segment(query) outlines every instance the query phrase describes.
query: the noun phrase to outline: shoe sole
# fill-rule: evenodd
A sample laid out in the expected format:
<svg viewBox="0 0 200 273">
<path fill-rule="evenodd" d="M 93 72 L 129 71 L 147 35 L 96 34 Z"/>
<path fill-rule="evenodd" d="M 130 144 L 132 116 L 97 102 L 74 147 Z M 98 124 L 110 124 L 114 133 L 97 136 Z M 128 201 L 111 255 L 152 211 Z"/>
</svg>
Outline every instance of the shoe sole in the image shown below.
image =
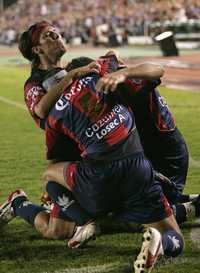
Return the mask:
<svg viewBox="0 0 200 273">
<path fill-rule="evenodd" d="M 72 249 L 83 248 L 88 242 L 92 240 L 96 240 L 96 235 L 93 235 L 87 239 L 83 242 L 81 243 L 74 241 L 74 243 L 70 245 L 69 243 L 68 246 L 71 250 Z"/>
<path fill-rule="evenodd" d="M 1 204 L 0 211 L 0 223 L 1 225 L 6 224 L 12 220 L 15 216 L 14 215 L 10 210 L 11 210 L 11 203 L 9 202 L 5 202 L 2 206 Z"/>
<path fill-rule="evenodd" d="M 150 266 L 146 267 L 147 264 L 150 257 L 151 260 L 151 258 L 149 255 L 149 248 L 152 237 L 152 232 L 150 229 L 146 229 L 148 230 L 143 234 L 143 241 L 142 245 L 141 250 L 134 263 L 134 273 L 150 273 L 152 270 L 156 262 L 158 257 L 161 244 L 159 243 L 157 247 L 156 254 L 155 254 L 153 259 L 154 261 Z"/>
<path fill-rule="evenodd" d="M 12 206 L 12 202 L 18 197 L 24 196 L 27 197 L 24 191 L 19 189 L 20 190 L 18 190 L 14 192 L 8 197 L 7 201 L 4 202 L 0 207 L 0 224 L 1 226 L 6 224 L 12 220 L 15 216 L 11 204 Z M 15 192 L 19 191 L 18 192 L 18 193 Z M 6 217 L 4 216 L 7 215 Z"/>
<path fill-rule="evenodd" d="M 82 247 L 87 244 L 90 240 L 95 240 L 96 238 L 96 232 L 91 231 L 89 232 L 88 233 L 88 238 L 85 240 L 80 242 L 80 241 L 73 240 L 71 243 L 69 239 L 68 243 L 68 247 L 71 249 L 73 249 L 77 248 Z"/>
</svg>

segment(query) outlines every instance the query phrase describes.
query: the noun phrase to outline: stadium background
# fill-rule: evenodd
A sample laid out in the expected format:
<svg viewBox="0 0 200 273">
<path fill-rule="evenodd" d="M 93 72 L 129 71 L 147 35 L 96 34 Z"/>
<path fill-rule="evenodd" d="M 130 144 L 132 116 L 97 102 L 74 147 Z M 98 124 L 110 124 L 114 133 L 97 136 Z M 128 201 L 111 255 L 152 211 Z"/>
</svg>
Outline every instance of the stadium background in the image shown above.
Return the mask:
<svg viewBox="0 0 200 273">
<path fill-rule="evenodd" d="M 190 167 L 186 189 L 186 193 L 200 192 L 200 135 L 199 131 L 200 105 L 200 2 L 196 0 L 180 0 L 174 1 L 154 0 L 150 1 L 122 0 L 107 0 L 95 1 L 89 0 L 71 1 L 37 0 L 33 1 L 27 0 L 12 1 L 0 0 L 0 125 L 0 203 L 6 198 L 8 193 L 18 187 L 22 187 L 28 194 L 31 200 L 38 202 L 42 188 L 41 183 L 41 174 L 46 165 L 44 157 L 44 142 L 42 134 L 34 125 L 29 115 L 25 110 L 23 99 L 23 83 L 29 74 L 30 66 L 20 55 L 17 48 L 17 40 L 21 31 L 32 23 L 45 18 L 57 25 L 69 45 L 69 50 L 64 57 L 66 62 L 77 56 L 87 56 L 95 58 L 105 53 L 109 48 L 115 48 L 126 62 L 131 63 L 140 62 L 144 60 L 155 61 L 163 64 L 166 71 L 160 90 L 176 117 L 178 125 L 185 137 L 190 151 Z M 87 248 L 73 252 L 67 249 L 62 241 L 57 242 L 44 240 L 30 227 L 20 220 L 15 219 L 6 229 L 0 229 L 0 272 L 28 273 L 61 272 L 79 273 L 86 272 L 129 272 L 132 259 L 136 255 L 140 242 L 140 236 L 126 232 L 121 234 L 114 225 L 104 230 L 106 234 L 97 239 L 96 242 L 91 242 Z M 195 223 L 190 222 L 182 228 L 186 239 L 186 248 L 183 256 L 175 260 L 161 261 L 153 271 L 158 272 L 183 273 L 190 272 L 199 273 L 200 263 L 198 259 L 200 251 L 199 227 L 191 228 Z M 161 49 L 161 42 L 156 42 L 155 36 L 166 31 L 171 31 L 179 53 L 177 57 L 173 52 L 166 57 Z M 116 230 L 117 234 L 109 234 Z"/>
</svg>

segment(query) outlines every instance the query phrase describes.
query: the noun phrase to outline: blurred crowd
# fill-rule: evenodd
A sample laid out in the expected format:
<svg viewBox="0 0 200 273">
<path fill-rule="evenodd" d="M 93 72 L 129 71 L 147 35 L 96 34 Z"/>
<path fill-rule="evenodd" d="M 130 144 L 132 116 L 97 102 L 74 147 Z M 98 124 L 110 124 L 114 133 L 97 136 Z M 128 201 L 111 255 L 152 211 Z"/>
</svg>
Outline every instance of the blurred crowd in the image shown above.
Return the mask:
<svg viewBox="0 0 200 273">
<path fill-rule="evenodd" d="M 200 19 L 200 0 L 194 0 L 134 0 L 81 0 L 77 1 L 67 0 L 18 0 L 16 3 L 10 6 L 1 13 L 0 18 L 0 42 L 6 44 L 11 45 L 16 42 L 20 33 L 32 23 L 45 19 L 54 23 L 59 29 L 66 41 L 72 44 L 89 43 L 96 45 L 107 43 L 111 46 L 127 44 L 129 36 L 146 35 L 150 35 L 150 26 L 158 22 L 161 25 L 166 22 L 185 22 L 192 19 Z"/>
</svg>

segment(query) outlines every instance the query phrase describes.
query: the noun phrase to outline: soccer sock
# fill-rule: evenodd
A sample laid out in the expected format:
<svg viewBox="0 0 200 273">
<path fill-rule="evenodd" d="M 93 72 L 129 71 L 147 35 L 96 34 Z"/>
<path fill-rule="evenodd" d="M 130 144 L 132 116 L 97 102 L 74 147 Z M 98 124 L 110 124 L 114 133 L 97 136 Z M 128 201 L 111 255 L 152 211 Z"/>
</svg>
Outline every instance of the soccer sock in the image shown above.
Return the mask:
<svg viewBox="0 0 200 273">
<path fill-rule="evenodd" d="M 182 251 L 184 246 L 184 242 L 182 236 L 174 230 L 169 230 L 162 234 L 162 245 L 164 253 L 166 256 L 175 257 L 179 255 Z"/>
<path fill-rule="evenodd" d="M 181 194 L 178 198 L 178 202 L 180 203 L 184 203 L 188 202 L 193 201 L 198 198 L 199 194 Z"/>
<path fill-rule="evenodd" d="M 60 219 L 72 221 L 71 218 L 67 217 L 65 213 L 61 210 L 60 206 L 59 206 L 55 203 L 53 203 L 53 204 L 50 215 L 52 215 L 50 216 L 54 218 L 58 218 Z"/>
<path fill-rule="evenodd" d="M 180 194 L 180 196 L 179 196 L 177 201 L 179 202 L 177 203 L 183 203 L 191 201 L 190 200 L 190 195 L 189 194 L 185 195 L 187 194 Z"/>
<path fill-rule="evenodd" d="M 91 216 L 82 208 L 80 206 L 74 198 L 72 193 L 68 189 L 61 185 L 53 181 L 49 181 L 46 186 L 46 189 L 49 195 L 53 201 L 55 203 L 60 207 L 62 211 L 66 216 L 66 218 L 69 218 L 76 222 L 77 225 L 83 225 L 89 221 L 91 220 Z"/>
<path fill-rule="evenodd" d="M 25 196 L 20 196 L 22 197 L 18 197 L 12 202 L 12 206 L 14 210 L 14 214 L 22 218 L 30 224 L 34 226 L 34 221 L 37 214 L 42 211 L 46 211 L 46 209 L 44 207 L 36 205 L 30 202 Z"/>
<path fill-rule="evenodd" d="M 176 204 L 178 205 L 173 205 L 172 208 L 177 222 L 180 224 L 186 221 L 187 219 L 187 213 L 184 205 L 180 204 Z"/>
<path fill-rule="evenodd" d="M 196 217 L 200 216 L 200 205 L 198 205 L 198 202 L 186 202 L 186 203 L 174 205 L 172 207 L 175 217 L 178 223 L 180 224 L 188 220 L 190 220 Z"/>
</svg>

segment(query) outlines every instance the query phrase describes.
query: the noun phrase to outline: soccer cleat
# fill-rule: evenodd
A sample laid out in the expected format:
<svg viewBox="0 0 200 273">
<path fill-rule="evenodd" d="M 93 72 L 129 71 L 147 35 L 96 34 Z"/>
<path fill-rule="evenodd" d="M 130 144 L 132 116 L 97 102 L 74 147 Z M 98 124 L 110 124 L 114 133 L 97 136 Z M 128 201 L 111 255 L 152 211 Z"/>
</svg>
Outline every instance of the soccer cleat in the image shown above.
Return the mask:
<svg viewBox="0 0 200 273">
<path fill-rule="evenodd" d="M 0 207 L 0 226 L 2 226 L 6 224 L 12 220 L 14 218 L 15 218 L 14 212 L 12 207 L 12 203 L 16 198 L 21 197 L 28 197 L 22 189 L 17 189 L 17 190 L 13 192 L 9 195 L 7 199 Z"/>
<path fill-rule="evenodd" d="M 197 199 L 195 199 L 191 202 L 195 209 L 195 216 L 198 217 L 200 216 L 200 195 L 199 195 L 195 198 Z"/>
<path fill-rule="evenodd" d="M 96 234 L 97 236 L 100 232 L 100 228 L 98 227 L 97 227 L 96 223 L 91 221 L 91 222 L 86 223 L 86 224 L 81 226 L 77 226 L 75 232 L 73 236 L 68 242 L 68 247 L 72 249 L 79 248 L 79 247 L 84 245 L 89 241 L 93 239 L 94 241 L 96 238 Z"/>
<path fill-rule="evenodd" d="M 141 250 L 134 263 L 134 272 L 137 273 L 150 273 L 160 255 L 163 255 L 162 242 L 162 238 L 160 233 L 157 229 L 153 228 L 147 228 L 144 233 L 143 236 L 143 240 Z"/>
</svg>

